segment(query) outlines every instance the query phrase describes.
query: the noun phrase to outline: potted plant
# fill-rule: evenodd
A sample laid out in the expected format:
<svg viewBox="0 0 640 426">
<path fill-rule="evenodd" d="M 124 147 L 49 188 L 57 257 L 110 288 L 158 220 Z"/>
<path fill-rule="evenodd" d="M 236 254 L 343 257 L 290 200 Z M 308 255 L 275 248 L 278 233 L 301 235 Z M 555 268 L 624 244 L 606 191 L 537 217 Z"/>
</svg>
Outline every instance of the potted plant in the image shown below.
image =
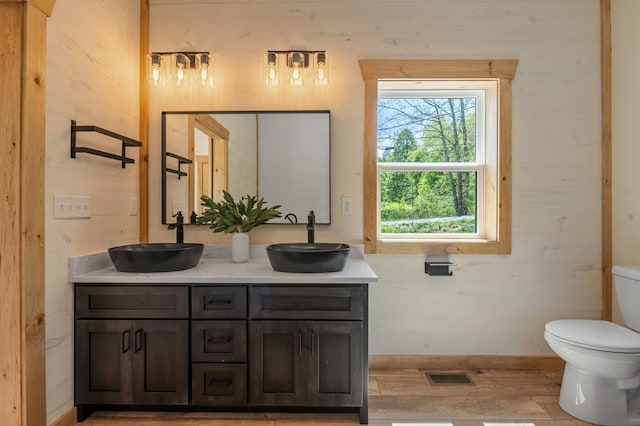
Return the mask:
<svg viewBox="0 0 640 426">
<path fill-rule="evenodd" d="M 219 202 L 213 201 L 210 197 L 205 195 L 201 197 L 201 204 L 204 208 L 202 215 L 197 218 L 197 224 L 207 224 L 215 232 L 233 233 L 232 242 L 232 262 L 246 262 L 249 258 L 249 243 L 248 232 L 252 229 L 263 224 L 271 219 L 281 217 L 279 209 L 282 205 L 277 205 L 268 208 L 263 205 L 267 204 L 264 199 L 249 195 L 244 196 L 236 201 L 228 192 L 223 190 L 223 200 Z"/>
</svg>

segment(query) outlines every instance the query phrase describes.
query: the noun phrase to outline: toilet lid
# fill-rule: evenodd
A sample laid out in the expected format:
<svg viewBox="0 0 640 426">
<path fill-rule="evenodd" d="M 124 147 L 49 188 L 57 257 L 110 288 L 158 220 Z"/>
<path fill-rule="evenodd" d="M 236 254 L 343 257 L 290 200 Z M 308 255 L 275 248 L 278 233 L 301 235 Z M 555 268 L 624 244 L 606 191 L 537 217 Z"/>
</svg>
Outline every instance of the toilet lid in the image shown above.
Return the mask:
<svg viewBox="0 0 640 426">
<path fill-rule="evenodd" d="M 569 320 L 558 320 L 549 322 L 545 326 L 546 331 L 559 338 L 580 346 L 613 352 L 636 353 L 640 353 L 640 334 L 629 329 L 607 321 L 593 320 L 567 319 Z"/>
</svg>

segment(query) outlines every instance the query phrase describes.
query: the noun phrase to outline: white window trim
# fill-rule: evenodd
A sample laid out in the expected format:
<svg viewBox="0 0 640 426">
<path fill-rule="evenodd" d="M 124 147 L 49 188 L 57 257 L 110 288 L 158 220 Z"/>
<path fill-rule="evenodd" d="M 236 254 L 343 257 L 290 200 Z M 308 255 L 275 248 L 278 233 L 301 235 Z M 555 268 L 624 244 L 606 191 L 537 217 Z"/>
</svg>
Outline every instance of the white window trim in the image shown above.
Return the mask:
<svg viewBox="0 0 640 426">
<path fill-rule="evenodd" d="M 388 99 L 453 98 L 476 98 L 476 158 L 475 162 L 455 163 L 451 162 L 429 163 L 412 163 L 404 162 L 398 163 L 378 162 L 377 187 L 378 207 L 381 203 L 381 198 L 380 178 L 382 173 L 386 171 L 459 171 L 476 173 L 476 233 L 433 233 L 429 234 L 407 233 L 381 233 L 382 224 L 380 207 L 377 211 L 377 240 L 433 240 L 462 239 L 486 239 L 485 222 L 485 164 L 486 158 L 485 141 L 488 136 L 485 129 L 492 127 L 485 122 L 486 118 L 487 98 L 491 96 L 496 96 L 496 80 L 452 80 L 404 79 L 402 80 L 388 80 L 380 81 L 378 87 L 378 98 Z"/>
</svg>

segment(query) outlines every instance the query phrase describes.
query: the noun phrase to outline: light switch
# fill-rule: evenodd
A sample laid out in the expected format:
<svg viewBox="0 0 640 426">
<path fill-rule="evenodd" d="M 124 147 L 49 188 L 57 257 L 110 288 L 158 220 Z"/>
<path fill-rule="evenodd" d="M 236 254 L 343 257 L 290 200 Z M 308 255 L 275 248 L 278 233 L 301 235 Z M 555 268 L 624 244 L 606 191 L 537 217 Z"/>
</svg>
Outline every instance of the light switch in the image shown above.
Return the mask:
<svg viewBox="0 0 640 426">
<path fill-rule="evenodd" d="M 58 195 L 54 195 L 54 218 L 59 219 L 82 218 L 91 218 L 91 196 L 80 196 Z"/>
<path fill-rule="evenodd" d="M 342 197 L 342 214 L 345 215 L 351 215 L 352 213 L 352 198 L 350 197 Z"/>
</svg>

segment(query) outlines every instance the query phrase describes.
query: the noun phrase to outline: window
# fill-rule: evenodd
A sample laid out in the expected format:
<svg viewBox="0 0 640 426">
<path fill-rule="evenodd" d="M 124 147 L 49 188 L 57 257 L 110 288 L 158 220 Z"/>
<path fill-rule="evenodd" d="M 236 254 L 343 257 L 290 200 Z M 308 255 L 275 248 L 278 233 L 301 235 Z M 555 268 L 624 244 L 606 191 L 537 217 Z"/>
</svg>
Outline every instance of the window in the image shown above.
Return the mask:
<svg viewBox="0 0 640 426">
<path fill-rule="evenodd" d="M 364 224 L 365 252 L 370 253 L 509 253 L 511 246 L 510 222 L 511 218 L 510 133 L 511 123 L 510 86 L 517 64 L 515 60 L 419 60 L 415 61 L 359 61 L 365 82 L 365 127 Z"/>
</svg>

